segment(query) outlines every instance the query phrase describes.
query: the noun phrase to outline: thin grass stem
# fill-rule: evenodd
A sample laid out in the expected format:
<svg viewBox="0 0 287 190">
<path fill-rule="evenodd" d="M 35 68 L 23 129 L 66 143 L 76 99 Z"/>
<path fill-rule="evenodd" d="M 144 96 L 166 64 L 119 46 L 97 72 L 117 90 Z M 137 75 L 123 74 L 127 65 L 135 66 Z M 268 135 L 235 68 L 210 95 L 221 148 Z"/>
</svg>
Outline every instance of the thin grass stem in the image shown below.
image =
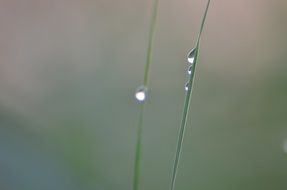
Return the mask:
<svg viewBox="0 0 287 190">
<path fill-rule="evenodd" d="M 133 186 L 133 190 L 138 190 L 139 188 L 140 168 L 141 159 L 142 139 L 143 118 L 144 112 L 144 101 L 140 106 L 140 111 L 138 120 L 137 137 L 136 147 L 135 156 L 134 167 Z M 151 19 L 149 32 L 146 59 L 143 84 L 145 88 L 148 88 L 149 77 L 150 69 L 152 54 L 152 46 L 154 38 L 155 28 L 157 15 L 158 9 L 158 4 L 159 0 L 155 0 L 153 6 L 152 14 Z"/>
<path fill-rule="evenodd" d="M 144 104 L 141 104 L 140 106 L 140 110 L 138 122 L 137 135 L 136 150 L 135 154 L 134 169 L 133 189 L 134 190 L 138 190 L 139 184 L 140 169 L 141 153 L 142 136 L 143 118 Z"/>
<path fill-rule="evenodd" d="M 148 84 L 150 69 L 152 54 L 152 46 L 154 38 L 155 28 L 157 15 L 158 9 L 158 4 L 159 0 L 155 0 L 154 2 L 152 14 L 150 25 L 150 29 L 149 33 L 148 42 L 147 52 L 146 59 L 145 69 L 144 80 L 144 85 L 147 86 Z"/>
<path fill-rule="evenodd" d="M 196 65 L 198 61 L 198 55 L 201 37 L 207 14 L 210 2 L 210 0 L 208 0 L 205 10 L 202 20 L 200 30 L 198 34 L 198 35 L 195 47 L 195 55 L 194 59 L 193 68 L 190 75 L 188 89 L 185 98 L 181 123 L 180 128 L 178 139 L 175 156 L 173 168 L 171 181 L 170 190 L 174 190 L 175 189 L 175 185 L 178 169 L 179 162 L 181 154 L 184 136 L 186 126 L 187 122 L 187 118 L 189 110 L 190 103 L 194 81 L 195 73 L 196 69 Z"/>
</svg>

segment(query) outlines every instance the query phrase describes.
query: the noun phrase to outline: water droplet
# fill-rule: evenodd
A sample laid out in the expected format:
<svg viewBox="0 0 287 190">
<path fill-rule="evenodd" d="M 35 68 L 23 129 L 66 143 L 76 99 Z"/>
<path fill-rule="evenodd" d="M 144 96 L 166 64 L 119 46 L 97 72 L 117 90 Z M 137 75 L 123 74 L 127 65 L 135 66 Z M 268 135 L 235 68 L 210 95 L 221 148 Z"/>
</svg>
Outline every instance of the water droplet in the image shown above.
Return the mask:
<svg viewBox="0 0 287 190">
<path fill-rule="evenodd" d="M 185 86 L 185 91 L 188 91 L 189 89 L 190 83 L 188 81 Z"/>
<path fill-rule="evenodd" d="M 287 153 L 287 138 L 283 143 L 283 149 L 284 153 Z"/>
<path fill-rule="evenodd" d="M 193 67 L 191 65 L 188 69 L 188 74 L 191 75 Z"/>
<path fill-rule="evenodd" d="M 136 100 L 140 102 L 144 102 L 146 98 L 147 90 L 148 89 L 144 86 L 140 86 L 136 89 L 135 96 Z"/>
<path fill-rule="evenodd" d="M 187 59 L 190 64 L 193 64 L 194 62 L 196 52 L 196 48 L 193 48 L 188 54 Z"/>
</svg>

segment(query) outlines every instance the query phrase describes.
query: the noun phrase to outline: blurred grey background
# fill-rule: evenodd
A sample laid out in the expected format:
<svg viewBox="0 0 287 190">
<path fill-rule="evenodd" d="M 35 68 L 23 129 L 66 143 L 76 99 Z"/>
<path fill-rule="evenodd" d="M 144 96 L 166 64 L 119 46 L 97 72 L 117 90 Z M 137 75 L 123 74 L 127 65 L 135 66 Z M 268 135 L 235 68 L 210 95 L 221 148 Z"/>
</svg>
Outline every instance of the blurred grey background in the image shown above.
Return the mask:
<svg viewBox="0 0 287 190">
<path fill-rule="evenodd" d="M 69 190 L 77 189 L 118 190 L 131 189 L 136 130 L 139 108 L 134 99 L 135 88 L 141 84 L 143 77 L 152 0 L 141 1 L 137 0 L 0 0 L 0 190 L 7 190 Z M 228 1 L 218 0 L 211 3 L 203 35 L 196 80 L 177 183 L 177 190 L 287 190 L 287 185 L 287 36 L 287 0 L 254 0 Z M 186 53 L 193 47 L 206 1 L 194 0 L 160 0 L 151 68 L 150 89 L 144 119 L 143 145 L 140 188 L 147 189 L 165 190 L 169 187 L 173 160 L 185 93 L 184 86 L 187 79 Z"/>
</svg>

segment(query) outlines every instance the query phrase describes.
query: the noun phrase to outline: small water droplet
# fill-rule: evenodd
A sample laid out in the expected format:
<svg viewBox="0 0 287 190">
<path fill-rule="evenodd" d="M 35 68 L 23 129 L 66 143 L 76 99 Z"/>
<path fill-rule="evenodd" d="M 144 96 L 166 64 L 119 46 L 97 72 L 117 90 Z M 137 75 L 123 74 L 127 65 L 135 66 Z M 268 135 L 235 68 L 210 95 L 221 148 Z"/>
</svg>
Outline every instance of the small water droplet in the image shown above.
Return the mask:
<svg viewBox="0 0 287 190">
<path fill-rule="evenodd" d="M 191 75 L 193 67 L 191 65 L 188 69 L 188 74 Z"/>
<path fill-rule="evenodd" d="M 283 148 L 282 146 L 284 153 L 287 153 L 287 138 L 283 143 Z"/>
<path fill-rule="evenodd" d="M 189 89 L 190 83 L 188 81 L 185 86 L 185 91 L 188 91 Z"/>
<path fill-rule="evenodd" d="M 188 54 L 187 59 L 190 64 L 193 64 L 194 62 L 196 52 L 196 48 L 193 48 Z"/>
<path fill-rule="evenodd" d="M 147 88 L 144 86 L 140 86 L 136 89 L 135 96 L 136 100 L 140 102 L 144 102 L 146 98 L 147 92 Z"/>
</svg>

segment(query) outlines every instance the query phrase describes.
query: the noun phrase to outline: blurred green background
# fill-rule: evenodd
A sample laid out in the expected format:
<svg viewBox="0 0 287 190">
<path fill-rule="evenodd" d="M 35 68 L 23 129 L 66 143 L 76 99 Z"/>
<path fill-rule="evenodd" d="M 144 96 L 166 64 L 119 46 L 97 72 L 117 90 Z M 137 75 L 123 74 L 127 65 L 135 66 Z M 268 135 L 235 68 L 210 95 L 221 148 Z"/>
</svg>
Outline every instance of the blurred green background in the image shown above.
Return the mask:
<svg viewBox="0 0 287 190">
<path fill-rule="evenodd" d="M 0 0 L 0 182 L 0 190 L 71 190 L 75 189 L 120 190 L 131 189 L 136 132 L 139 106 L 134 99 L 135 88 L 142 83 L 145 61 L 148 32 L 152 1 L 128 0 L 115 1 L 99 0 Z M 203 35 L 196 80 L 177 183 L 177 190 L 287 190 L 287 36 L 287 0 L 226 1 L 218 0 L 211 3 Z M 159 6 L 159 10 L 152 58 L 149 95 L 145 111 L 144 123 L 140 189 L 165 190 L 169 188 L 172 167 L 185 93 L 184 86 L 187 79 L 186 55 L 194 43 L 206 1 L 175 0 L 161 0 Z"/>
</svg>

